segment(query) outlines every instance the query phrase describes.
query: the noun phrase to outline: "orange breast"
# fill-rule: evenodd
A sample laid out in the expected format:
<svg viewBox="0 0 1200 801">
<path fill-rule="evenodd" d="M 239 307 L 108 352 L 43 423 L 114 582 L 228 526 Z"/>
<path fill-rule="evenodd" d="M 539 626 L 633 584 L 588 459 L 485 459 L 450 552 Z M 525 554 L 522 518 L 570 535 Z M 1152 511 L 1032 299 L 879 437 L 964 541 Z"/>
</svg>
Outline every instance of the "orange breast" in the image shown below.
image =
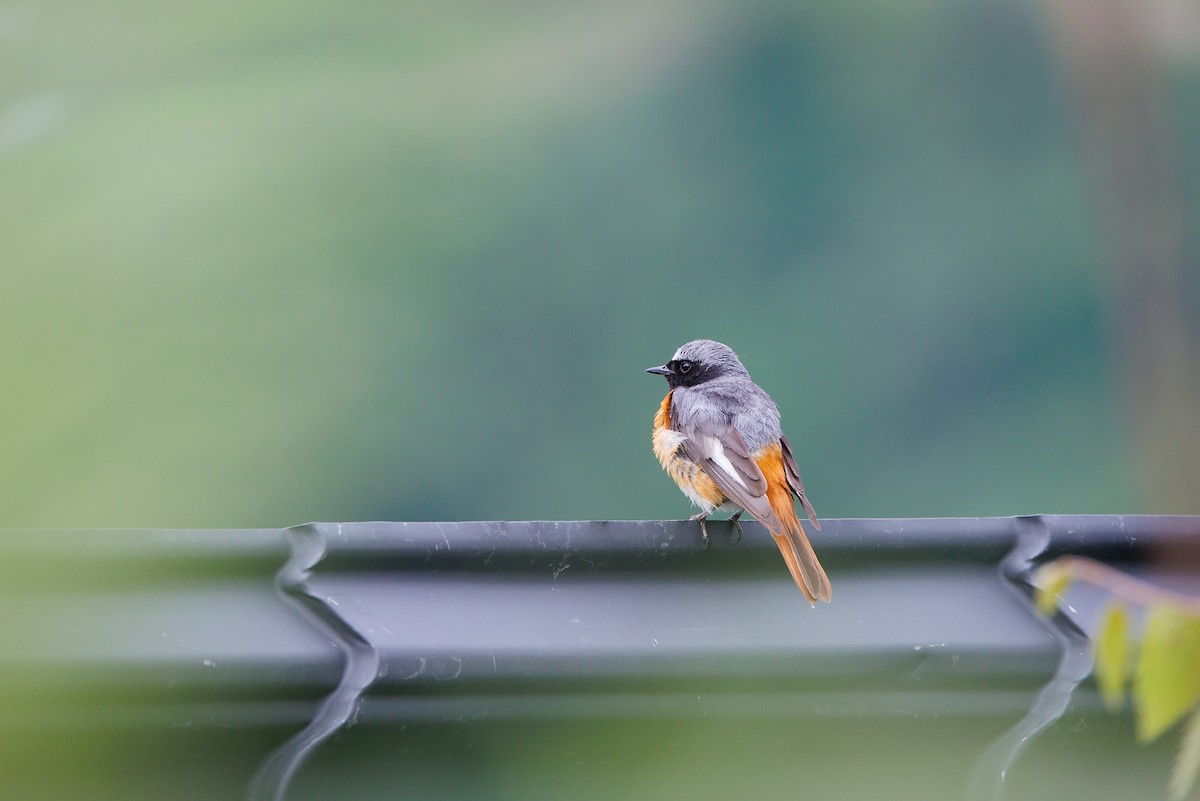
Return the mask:
<svg viewBox="0 0 1200 801">
<path fill-rule="evenodd" d="M 682 435 L 671 429 L 670 405 L 673 389 L 663 400 L 655 416 L 652 439 L 654 454 L 666 472 L 692 501 L 704 511 L 709 511 L 725 502 L 726 498 L 718 486 L 682 450 Z"/>
</svg>

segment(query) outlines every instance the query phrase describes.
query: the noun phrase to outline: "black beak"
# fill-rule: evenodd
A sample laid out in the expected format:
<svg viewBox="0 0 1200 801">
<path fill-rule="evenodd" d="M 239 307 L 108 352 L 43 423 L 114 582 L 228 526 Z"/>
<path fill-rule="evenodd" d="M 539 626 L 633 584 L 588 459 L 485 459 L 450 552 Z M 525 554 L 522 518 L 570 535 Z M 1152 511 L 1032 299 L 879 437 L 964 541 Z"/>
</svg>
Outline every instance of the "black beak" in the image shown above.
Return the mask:
<svg viewBox="0 0 1200 801">
<path fill-rule="evenodd" d="M 645 372 L 647 373 L 666 376 L 671 374 L 672 371 L 665 365 L 659 366 L 648 368 Z"/>
</svg>

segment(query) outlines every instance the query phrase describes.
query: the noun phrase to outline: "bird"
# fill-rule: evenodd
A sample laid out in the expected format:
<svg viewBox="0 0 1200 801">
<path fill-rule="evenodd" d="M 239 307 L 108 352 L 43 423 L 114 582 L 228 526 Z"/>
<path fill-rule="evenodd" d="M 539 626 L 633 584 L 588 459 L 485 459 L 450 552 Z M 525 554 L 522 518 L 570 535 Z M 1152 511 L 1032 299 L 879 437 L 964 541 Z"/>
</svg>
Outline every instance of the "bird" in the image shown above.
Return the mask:
<svg viewBox="0 0 1200 801">
<path fill-rule="evenodd" d="M 789 442 L 783 434 L 777 404 L 751 378 L 738 356 L 729 346 L 713 340 L 699 339 L 682 344 L 667 363 L 646 369 L 647 373 L 664 376 L 669 388 L 653 419 L 652 449 L 663 469 L 701 511 L 689 519 L 700 523 L 704 546 L 708 545 L 706 521 L 714 511 L 732 512 L 731 521 L 741 537 L 740 516 L 747 511 L 769 530 L 797 586 L 811 604 L 831 601 L 831 584 L 796 514 L 794 499 L 799 501 L 816 531 L 822 528 L 806 495 Z"/>
</svg>

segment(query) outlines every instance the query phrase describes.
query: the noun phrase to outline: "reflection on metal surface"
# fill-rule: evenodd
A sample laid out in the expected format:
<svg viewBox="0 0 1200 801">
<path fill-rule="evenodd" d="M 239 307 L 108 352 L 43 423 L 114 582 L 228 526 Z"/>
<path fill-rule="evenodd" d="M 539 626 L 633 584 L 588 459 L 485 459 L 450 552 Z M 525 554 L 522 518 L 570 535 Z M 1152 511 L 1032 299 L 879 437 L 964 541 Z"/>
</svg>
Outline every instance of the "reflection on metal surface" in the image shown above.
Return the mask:
<svg viewBox="0 0 1200 801">
<path fill-rule="evenodd" d="M 325 540 L 311 525 L 288 530 L 292 551 L 291 556 L 280 571 L 276 583 L 280 592 L 333 637 L 344 653 L 345 665 L 340 683 L 321 703 L 310 723 L 271 754 L 254 777 L 247 794 L 249 801 L 282 801 L 291 780 L 310 752 L 352 720 L 358 708 L 362 694 L 377 676 L 379 661 L 377 651 L 362 634 L 342 618 L 328 599 L 313 594 L 308 585 L 311 572 L 326 554 Z"/>
<path fill-rule="evenodd" d="M 986 750 L 977 763 L 972 775 L 969 797 L 975 801 L 1004 801 L 1006 779 L 1017 760 L 1030 741 L 1061 719 L 1070 704 L 1073 692 L 1090 673 L 1092 661 L 1087 636 L 1063 613 L 1059 611 L 1047 625 L 1062 649 L 1058 667 L 1052 679 L 1038 694 L 1032 706 L 1021 720 Z M 1051 531 L 1040 517 L 1016 518 L 1017 530 L 1016 545 L 1000 566 L 1001 574 L 1015 593 L 1032 608 L 1032 591 L 1031 576 L 1037 561 L 1051 543 Z"/>
</svg>

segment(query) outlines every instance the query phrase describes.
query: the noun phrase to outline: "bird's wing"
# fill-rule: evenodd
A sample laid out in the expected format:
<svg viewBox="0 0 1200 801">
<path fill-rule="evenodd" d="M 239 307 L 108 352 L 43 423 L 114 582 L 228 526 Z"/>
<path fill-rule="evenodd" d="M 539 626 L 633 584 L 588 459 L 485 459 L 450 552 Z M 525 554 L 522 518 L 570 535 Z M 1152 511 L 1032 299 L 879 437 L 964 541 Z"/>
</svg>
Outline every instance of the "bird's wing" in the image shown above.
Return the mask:
<svg viewBox="0 0 1200 801">
<path fill-rule="evenodd" d="M 806 512 L 810 521 L 817 530 L 821 529 L 814 509 L 806 496 L 803 484 L 798 472 L 798 468 L 786 436 L 781 436 L 780 442 L 782 447 L 782 454 L 785 467 L 785 472 L 788 485 L 798 498 Z"/>
<path fill-rule="evenodd" d="M 770 529 L 777 530 L 781 525 L 766 496 L 767 482 L 751 455 L 742 436 L 723 416 L 711 415 L 692 420 L 682 432 L 685 436 L 683 443 L 684 451 L 717 485 L 727 497 Z"/>
</svg>

